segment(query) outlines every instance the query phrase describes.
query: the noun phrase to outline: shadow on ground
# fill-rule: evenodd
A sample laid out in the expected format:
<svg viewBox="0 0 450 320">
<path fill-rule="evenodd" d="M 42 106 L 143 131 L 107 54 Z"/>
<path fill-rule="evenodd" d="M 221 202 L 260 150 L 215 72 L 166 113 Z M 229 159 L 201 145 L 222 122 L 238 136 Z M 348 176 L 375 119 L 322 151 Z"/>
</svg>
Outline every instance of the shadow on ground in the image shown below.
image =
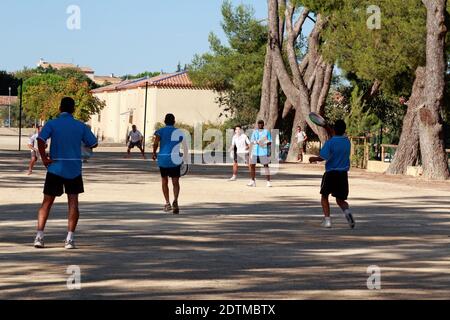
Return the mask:
<svg viewBox="0 0 450 320">
<path fill-rule="evenodd" d="M 1 254 L 0 258 L 1 274 L 7 273 L 13 282 L 2 280 L 0 297 L 9 299 L 33 297 L 58 298 L 136 298 L 159 299 L 195 297 L 270 297 L 286 298 L 294 292 L 302 292 L 306 299 L 309 291 L 366 290 L 367 266 L 376 265 L 383 269 L 383 289 L 399 290 L 428 291 L 430 295 L 434 290 L 447 292 L 446 298 L 450 298 L 450 281 L 448 267 L 450 263 L 449 244 L 449 215 L 442 212 L 428 213 L 417 207 L 400 206 L 396 203 L 380 203 L 376 206 L 354 207 L 358 220 L 358 229 L 349 231 L 343 219 L 336 218 L 336 227 L 330 231 L 318 228 L 320 208 L 314 203 L 286 198 L 280 201 L 261 204 L 201 203 L 193 207 L 185 207 L 180 217 L 160 213 L 160 208 L 144 203 L 84 203 L 78 242 L 80 249 L 71 253 L 61 250 L 65 219 L 65 205 L 56 205 L 47 233 L 48 248 L 39 252 L 30 247 L 30 228 L 34 223 L 36 206 L 30 205 L 0 206 L 2 221 L 0 232 Z M 70 265 L 79 265 L 82 270 L 83 290 L 75 292 L 65 289 L 65 269 Z M 48 281 L 28 282 L 20 280 L 49 270 L 58 271 Z M 450 206 L 450 199 L 437 197 L 426 200 L 429 205 Z M 397 297 L 385 294 L 380 297 Z"/>
</svg>

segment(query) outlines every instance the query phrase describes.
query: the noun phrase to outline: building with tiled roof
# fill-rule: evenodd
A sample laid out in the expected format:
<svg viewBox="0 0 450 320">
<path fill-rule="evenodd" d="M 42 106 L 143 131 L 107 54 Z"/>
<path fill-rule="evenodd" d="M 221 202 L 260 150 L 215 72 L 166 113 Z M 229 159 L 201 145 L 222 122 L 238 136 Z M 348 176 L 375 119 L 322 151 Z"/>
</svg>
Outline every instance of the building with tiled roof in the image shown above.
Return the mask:
<svg viewBox="0 0 450 320">
<path fill-rule="evenodd" d="M 146 126 L 147 130 L 146 141 L 152 136 L 157 123 L 162 123 L 167 113 L 173 113 L 178 122 L 193 126 L 199 123 L 213 123 L 217 124 L 223 122 L 222 111 L 218 103 L 218 94 L 211 89 L 194 86 L 187 72 L 177 72 L 179 73 L 163 74 L 155 77 L 126 80 L 96 89 L 92 91 L 95 96 L 106 103 L 106 107 L 98 115 L 94 115 L 90 122 L 93 131 L 98 137 L 100 141 L 111 143 L 124 143 L 132 125 L 136 125 L 143 134 L 146 95 L 147 91 L 147 113 Z"/>
<path fill-rule="evenodd" d="M 41 58 L 37 65 L 39 67 L 41 67 L 45 69 L 52 67 L 54 69 L 58 70 L 70 68 L 73 69 L 78 69 L 82 71 L 84 73 L 92 80 L 94 80 L 94 76 L 95 72 L 92 68 L 88 67 L 81 67 L 77 65 L 70 63 L 49 62 L 46 61 L 42 59 Z"/>
<path fill-rule="evenodd" d="M 109 76 L 94 76 L 94 81 L 97 85 L 102 86 L 104 86 L 112 84 L 118 84 L 122 82 L 122 79 L 117 77 L 116 78 L 113 74 Z"/>
<path fill-rule="evenodd" d="M 0 106 L 4 106 L 15 105 L 18 101 L 18 97 L 16 96 L 0 96 Z"/>
</svg>

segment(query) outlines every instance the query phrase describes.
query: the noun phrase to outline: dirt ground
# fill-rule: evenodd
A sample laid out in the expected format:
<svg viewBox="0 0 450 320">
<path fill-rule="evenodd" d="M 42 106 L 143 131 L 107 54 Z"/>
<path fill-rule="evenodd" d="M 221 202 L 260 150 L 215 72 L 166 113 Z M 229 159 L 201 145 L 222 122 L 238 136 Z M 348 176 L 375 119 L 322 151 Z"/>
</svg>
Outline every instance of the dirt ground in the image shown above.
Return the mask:
<svg viewBox="0 0 450 320">
<path fill-rule="evenodd" d="M 75 238 L 80 249 L 68 252 L 62 248 L 66 232 L 66 198 L 57 200 L 46 231 L 46 250 L 37 250 L 32 247 L 35 231 L 37 209 L 41 200 L 45 170 L 39 164 L 33 176 L 25 175 L 29 152 L 0 151 L 0 299 L 276 299 L 450 299 L 450 182 L 433 183 L 405 177 L 391 177 L 354 170 L 350 176 L 351 191 L 350 202 L 357 221 L 357 228 L 351 231 L 339 210 L 333 206 L 334 229 L 325 230 L 320 227 L 321 213 L 319 191 L 323 167 L 316 165 L 285 164 L 273 179 L 273 188 L 267 188 L 260 177 L 256 188 L 247 188 L 248 172 L 243 167 L 238 182 L 227 182 L 231 172 L 228 166 L 194 166 L 189 175 L 182 179 L 181 216 L 175 216 L 163 213 L 159 177 L 155 162 L 139 159 L 137 152 L 131 160 L 123 159 L 123 154 L 104 149 L 85 166 L 85 194 L 81 196 L 81 221 Z M 73 265 L 80 266 L 82 290 L 68 290 L 67 285 L 67 268 Z M 374 265 L 381 269 L 381 290 L 367 290 L 367 268 Z"/>
</svg>

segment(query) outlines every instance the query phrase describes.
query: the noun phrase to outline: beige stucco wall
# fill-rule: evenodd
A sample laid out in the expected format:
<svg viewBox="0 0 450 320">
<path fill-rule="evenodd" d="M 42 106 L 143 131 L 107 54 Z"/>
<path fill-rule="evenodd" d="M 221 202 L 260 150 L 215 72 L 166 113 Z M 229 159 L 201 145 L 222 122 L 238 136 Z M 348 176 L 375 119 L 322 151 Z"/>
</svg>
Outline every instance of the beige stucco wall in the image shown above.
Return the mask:
<svg viewBox="0 0 450 320">
<path fill-rule="evenodd" d="M 216 102 L 217 94 L 210 90 L 200 90 L 162 89 L 158 89 L 156 93 L 157 108 L 156 109 L 156 116 L 157 122 L 162 122 L 166 114 L 170 112 L 175 115 L 177 122 L 181 122 L 190 125 L 194 125 L 198 123 L 204 123 L 208 122 L 215 123 L 220 123 L 224 120 L 219 117 L 221 110 L 219 106 Z"/>
<path fill-rule="evenodd" d="M 186 124 L 193 125 L 204 122 L 219 123 L 223 121 L 220 119 L 221 110 L 219 106 L 216 102 L 217 95 L 211 90 L 175 89 L 169 89 L 149 88 L 148 92 L 147 115 L 147 124 L 146 137 L 147 141 L 153 134 L 156 123 L 163 122 L 164 118 L 167 113 L 174 113 L 178 121 Z M 131 123 L 129 123 L 129 112 L 133 110 L 133 124 L 137 125 L 139 130 L 144 133 L 145 92 L 145 88 L 137 88 L 123 91 L 97 93 L 93 94 L 101 100 L 106 102 L 106 106 L 101 112 L 101 121 L 98 123 L 98 115 L 93 116 L 90 123 L 93 131 L 99 138 L 102 142 L 117 143 L 124 143 L 126 139 L 127 134 L 131 129 Z"/>
</svg>

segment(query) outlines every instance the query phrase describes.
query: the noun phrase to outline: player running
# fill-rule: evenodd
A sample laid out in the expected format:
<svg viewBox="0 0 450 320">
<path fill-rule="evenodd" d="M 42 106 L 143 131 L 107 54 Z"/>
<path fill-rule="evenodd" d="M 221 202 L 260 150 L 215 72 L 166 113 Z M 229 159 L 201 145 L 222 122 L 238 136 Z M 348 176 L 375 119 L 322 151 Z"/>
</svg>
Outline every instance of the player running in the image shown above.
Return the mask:
<svg viewBox="0 0 450 320">
<path fill-rule="evenodd" d="M 344 213 L 350 227 L 354 229 L 356 224 L 347 202 L 349 192 L 348 173 L 350 169 L 350 160 L 351 144 L 348 138 L 344 136 L 346 129 L 346 123 L 342 120 L 337 120 L 334 126 L 334 130 L 328 126 L 325 127 L 329 134 L 332 138 L 325 143 L 320 153 L 320 157 L 314 157 L 310 158 L 310 163 L 326 161 L 326 172 L 323 177 L 321 189 L 323 213 L 325 217 L 322 226 L 326 228 L 332 228 L 330 212 L 329 195 L 335 197 L 338 205 Z"/>
<path fill-rule="evenodd" d="M 175 127 L 175 116 L 172 114 L 167 114 L 164 121 L 166 126 L 156 131 L 154 135 L 153 155 L 152 159 L 158 161 L 162 180 L 162 190 L 166 203 L 164 209 L 165 212 L 173 212 L 173 214 L 179 214 L 180 210 L 178 202 L 180 191 L 180 187 L 181 165 L 183 161 L 183 158 L 180 153 L 180 145 L 183 145 L 183 154 L 185 161 L 188 157 L 188 147 L 183 132 Z M 174 198 L 172 205 L 170 201 L 169 183 L 169 178 L 172 179 Z M 158 156 L 157 154 L 158 146 L 160 150 Z"/>
<path fill-rule="evenodd" d="M 139 151 L 140 150 L 143 157 L 145 160 L 145 155 L 143 147 L 143 143 L 144 137 L 137 129 L 136 125 L 133 125 L 126 142 L 128 146 L 127 153 L 127 158 L 129 158 L 131 153 L 131 149 L 134 149 L 134 147 L 138 147 Z"/>
<path fill-rule="evenodd" d="M 75 249 L 74 235 L 79 219 L 78 197 L 84 190 L 82 175 L 81 146 L 82 142 L 91 148 L 96 148 L 98 143 L 96 138 L 89 128 L 83 123 L 74 119 L 73 114 L 75 110 L 75 101 L 71 98 L 62 98 L 60 109 L 60 114 L 57 119 L 49 121 L 44 127 L 38 137 L 38 146 L 41 158 L 45 166 L 48 170 L 45 182 L 43 203 L 39 211 L 37 233 L 34 244 L 35 248 L 44 248 L 44 231 L 51 209 L 56 197 L 62 196 L 64 192 L 67 194 L 69 211 L 68 226 L 68 232 L 65 244 L 65 249 Z M 46 156 L 46 141 L 51 138 L 50 157 Z"/>
<path fill-rule="evenodd" d="M 29 164 L 28 175 L 32 175 L 34 167 L 37 162 L 39 158 L 38 141 L 38 137 L 42 127 L 39 124 L 36 128 L 36 132 L 30 138 L 28 146 L 30 148 L 31 154 L 31 159 Z"/>
<path fill-rule="evenodd" d="M 231 150 L 233 157 L 233 176 L 228 181 L 236 181 L 238 172 L 239 163 L 245 163 L 247 166 L 249 163 L 249 151 L 250 141 L 246 134 L 242 132 L 242 126 L 236 126 L 235 130 L 235 134 L 232 140 Z"/>
<path fill-rule="evenodd" d="M 247 186 L 252 187 L 256 187 L 256 164 L 260 163 L 264 166 L 266 178 L 267 178 L 267 187 L 272 187 L 269 167 L 270 159 L 270 150 L 272 142 L 272 139 L 270 131 L 264 128 L 265 122 L 261 120 L 258 123 L 258 129 L 253 132 L 251 139 L 251 145 L 253 146 L 250 161 L 250 172 L 251 180 Z"/>
</svg>

